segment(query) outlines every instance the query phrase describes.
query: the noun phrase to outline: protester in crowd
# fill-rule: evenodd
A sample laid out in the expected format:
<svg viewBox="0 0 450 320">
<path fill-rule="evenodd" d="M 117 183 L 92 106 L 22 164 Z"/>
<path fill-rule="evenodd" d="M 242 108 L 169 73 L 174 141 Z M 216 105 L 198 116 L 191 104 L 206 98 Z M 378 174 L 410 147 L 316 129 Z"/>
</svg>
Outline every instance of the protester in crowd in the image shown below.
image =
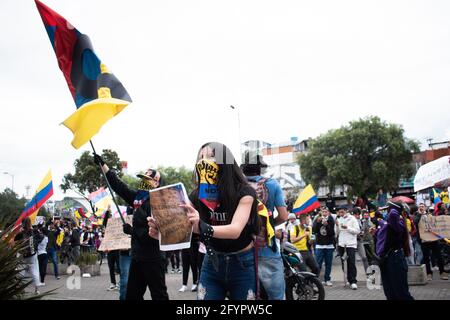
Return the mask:
<svg viewBox="0 0 450 320">
<path fill-rule="evenodd" d="M 131 252 L 130 248 L 129 250 L 120 250 L 119 257 L 120 280 L 119 297 L 120 300 L 122 301 L 126 300 L 127 288 L 128 284 L 129 272 L 132 259 Z M 127 216 L 132 216 L 134 211 L 134 208 L 130 206 L 127 206 Z"/>
<path fill-rule="evenodd" d="M 178 250 L 174 250 L 169 253 L 171 266 L 172 268 L 171 273 L 173 274 L 182 272 L 180 268 L 180 251 Z"/>
<path fill-rule="evenodd" d="M 445 272 L 443 259 L 441 253 L 438 238 L 434 241 L 422 242 L 422 235 L 420 234 L 419 225 L 421 221 L 424 221 L 426 226 L 429 225 L 428 221 L 430 221 L 432 215 L 426 212 L 423 207 L 419 206 L 419 210 L 418 214 L 414 218 L 414 223 L 417 230 L 419 230 L 417 234 L 417 242 L 420 243 L 422 254 L 423 252 L 423 262 L 426 267 L 428 281 L 433 281 L 433 272 L 431 264 L 431 259 L 433 255 L 436 259 L 440 274 L 440 278 L 443 280 L 448 280 L 448 274 Z"/>
<path fill-rule="evenodd" d="M 23 258 L 24 266 L 23 273 L 23 277 L 31 277 L 34 285 L 35 293 L 39 294 L 38 288 L 42 286 L 40 279 L 39 268 L 39 264 L 37 254 L 38 245 L 41 241 L 42 237 L 37 230 L 33 229 L 31 219 L 28 217 L 22 221 L 21 230 L 15 237 L 14 241 L 23 241 L 24 246 L 20 252 Z"/>
<path fill-rule="evenodd" d="M 73 263 L 73 256 L 71 242 L 71 232 L 68 227 L 64 227 L 64 229 L 60 232 L 64 234 L 63 239 L 61 244 L 60 257 L 60 261 L 63 265 L 67 260 L 68 267 L 69 266 Z"/>
<path fill-rule="evenodd" d="M 193 281 L 193 285 L 191 289 L 192 293 L 193 292 L 197 291 L 198 275 L 198 269 L 197 262 L 198 264 L 199 244 L 199 235 L 193 233 L 191 240 L 191 244 L 190 248 L 182 250 L 181 254 L 182 256 L 183 277 L 182 282 L 182 286 L 179 290 L 179 292 L 184 292 L 187 290 L 187 286 L 189 275 L 189 271 L 192 270 Z"/>
<path fill-rule="evenodd" d="M 149 190 L 159 187 L 162 179 L 160 173 L 154 169 L 147 169 L 144 174 L 139 174 L 140 181 L 139 190 L 134 190 L 130 188 L 118 178 L 114 170 L 110 170 L 102 158 L 98 155 L 94 153 L 94 159 L 95 163 L 101 166 L 112 188 L 126 203 L 134 208 L 133 217 L 133 227 L 129 224 L 124 224 L 123 229 L 124 233 L 131 235 L 131 250 L 132 260 L 130 265 L 126 298 L 128 300 L 143 300 L 146 289 L 148 286 L 153 300 L 169 300 L 165 281 L 164 264 L 162 255 L 159 248 L 159 242 L 158 238 L 152 238 L 149 234 L 149 229 L 147 218 L 151 217 L 150 195 Z"/>
<path fill-rule="evenodd" d="M 196 170 L 197 174 L 196 187 L 190 197 L 191 203 L 183 206 L 187 211 L 195 233 L 199 234 L 207 249 L 207 254 L 204 261 L 197 293 L 198 300 L 224 300 L 228 291 L 230 300 L 252 300 L 256 299 L 257 280 L 255 264 L 255 253 L 253 241 L 254 236 L 260 232 L 260 222 L 257 211 L 257 198 L 255 190 L 248 184 L 234 157 L 231 152 L 225 145 L 218 143 L 207 143 L 200 148 L 197 159 Z M 149 220 L 150 233 L 154 238 L 158 237 L 157 225 L 155 221 Z"/>
<path fill-rule="evenodd" d="M 48 237 L 48 230 L 44 228 L 40 228 L 39 231 L 41 234 L 41 240 L 38 245 L 37 250 L 39 269 L 40 279 L 41 285 L 45 285 L 45 279 L 47 271 L 48 257 L 47 253 Z"/>
<path fill-rule="evenodd" d="M 367 261 L 369 265 L 378 265 L 378 259 L 375 253 L 375 249 L 373 237 L 373 232 L 376 227 L 373 223 L 367 210 L 362 210 L 361 227 L 361 242 L 365 250 L 365 253 L 367 257 Z"/>
<path fill-rule="evenodd" d="M 388 202 L 389 212 L 386 223 L 375 233 L 376 241 L 376 252 L 380 259 L 380 269 L 384 292 L 387 300 L 414 300 L 409 291 L 407 276 L 408 268 L 405 257 L 410 255 L 409 237 L 405 222 L 401 214 L 404 210 L 402 203 L 392 202 Z"/>
<path fill-rule="evenodd" d="M 49 221 L 47 224 L 48 224 L 48 230 L 47 234 L 48 240 L 47 248 L 46 249 L 48 258 L 50 259 L 53 265 L 54 274 L 56 279 L 58 280 L 60 279 L 58 267 L 58 263 L 57 250 L 58 250 L 57 239 L 60 233 L 64 232 L 52 222 Z"/>
<path fill-rule="evenodd" d="M 258 255 L 258 274 L 259 280 L 267 296 L 268 300 L 285 300 L 285 287 L 283 263 L 279 247 L 276 242 L 274 233 L 275 227 L 285 222 L 288 217 L 288 213 L 282 189 L 276 180 L 271 178 L 263 178 L 262 173 L 268 166 L 263 160 L 262 156 L 254 152 L 247 152 L 244 156 L 244 163 L 240 166 L 249 183 L 255 190 L 259 201 L 267 208 L 268 216 L 261 219 L 266 220 L 262 222 L 260 234 L 256 238 L 256 248 Z M 278 214 L 277 217 L 274 217 L 275 208 Z"/>
<path fill-rule="evenodd" d="M 368 273 L 369 264 L 367 259 L 366 252 L 362 239 L 363 233 L 362 234 L 362 229 L 361 212 L 362 212 L 361 208 L 357 207 L 354 207 L 352 213 L 353 215 L 356 219 L 359 225 L 359 228 L 361 232 L 357 235 L 357 252 L 360 257 L 364 267 L 365 272 Z M 366 209 L 362 209 L 366 212 L 368 210 Z"/>
<path fill-rule="evenodd" d="M 118 290 L 120 289 L 116 281 L 116 267 L 119 263 L 119 250 L 109 250 L 111 251 L 107 251 L 107 259 L 110 276 L 110 279 L 111 283 L 108 289 L 108 291 Z M 103 220 L 103 227 L 106 228 L 109 220 L 111 217 L 111 210 L 109 207 L 108 209 L 105 213 L 105 216 Z M 119 273 L 120 275 L 120 271 L 119 269 Z"/>
<path fill-rule="evenodd" d="M 70 234 L 70 238 L 71 254 L 71 258 L 74 263 L 80 255 L 81 249 L 81 241 L 80 236 L 81 238 L 81 232 L 79 228 L 73 224 L 72 225 L 72 229 Z"/>
<path fill-rule="evenodd" d="M 301 254 L 305 264 L 310 268 L 313 273 L 319 276 L 319 267 L 312 253 L 308 247 L 308 243 L 311 239 L 312 232 L 312 228 L 307 224 L 308 214 L 302 214 L 299 219 L 301 221 L 289 230 L 288 237 L 288 242 L 292 243 L 299 251 Z"/>
<path fill-rule="evenodd" d="M 423 263 L 423 255 L 421 247 L 421 242 L 419 233 L 418 224 L 416 221 L 420 221 L 420 215 L 426 215 L 427 213 L 426 207 L 424 203 L 420 203 L 418 207 L 417 211 L 415 211 L 412 218 L 415 229 L 415 233 L 411 235 L 414 251 L 414 256 L 415 264 L 418 265 L 422 265 Z"/>
<path fill-rule="evenodd" d="M 328 207 L 322 207 L 321 212 L 314 221 L 312 231 L 316 236 L 315 255 L 319 269 L 318 272 L 319 275 L 324 261 L 325 263 L 325 267 L 324 282 L 326 285 L 331 287 L 333 285 L 331 281 L 331 275 L 333 259 L 333 255 L 335 248 L 335 221 L 331 215 Z"/>
<path fill-rule="evenodd" d="M 358 290 L 357 281 L 357 271 L 356 267 L 355 254 L 357 250 L 357 236 L 360 232 L 359 224 L 355 217 L 350 214 L 349 212 L 342 208 L 341 207 L 338 211 L 339 218 L 336 219 L 336 231 L 338 239 L 338 252 L 342 262 L 343 268 L 344 270 L 344 253 L 347 257 L 346 261 L 347 265 L 347 281 L 350 286 L 353 290 Z"/>
</svg>

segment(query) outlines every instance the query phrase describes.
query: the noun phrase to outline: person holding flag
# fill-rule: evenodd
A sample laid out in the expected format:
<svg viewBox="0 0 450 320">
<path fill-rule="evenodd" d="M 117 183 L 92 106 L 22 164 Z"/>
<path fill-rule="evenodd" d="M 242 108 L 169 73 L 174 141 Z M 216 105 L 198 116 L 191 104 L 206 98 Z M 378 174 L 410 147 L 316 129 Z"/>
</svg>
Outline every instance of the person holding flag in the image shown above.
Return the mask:
<svg viewBox="0 0 450 320">
<path fill-rule="evenodd" d="M 126 300 L 143 300 L 144 295 L 148 286 L 153 300 L 168 300 L 169 298 L 165 281 L 164 259 L 159 248 L 159 241 L 149 236 L 149 228 L 147 218 L 151 217 L 150 195 L 149 190 L 157 188 L 161 186 L 162 182 L 161 174 L 156 169 L 148 169 L 142 174 L 137 175 L 141 180 L 138 191 L 130 188 L 118 178 L 114 170 L 110 170 L 106 163 L 98 154 L 94 154 L 94 162 L 101 167 L 107 178 L 113 190 L 130 206 L 134 207 L 133 216 L 133 226 L 126 224 L 123 225 L 123 232 L 131 236 L 131 261 L 128 278 Z"/>
</svg>

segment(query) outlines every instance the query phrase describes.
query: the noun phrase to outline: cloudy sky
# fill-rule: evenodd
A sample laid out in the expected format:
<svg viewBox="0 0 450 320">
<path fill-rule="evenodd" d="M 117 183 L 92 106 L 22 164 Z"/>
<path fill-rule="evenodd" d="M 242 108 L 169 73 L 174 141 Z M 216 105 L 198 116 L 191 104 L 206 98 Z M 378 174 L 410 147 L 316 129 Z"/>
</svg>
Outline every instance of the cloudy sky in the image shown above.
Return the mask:
<svg viewBox="0 0 450 320">
<path fill-rule="evenodd" d="M 450 139 L 450 1 L 343 1 L 189 0 L 129 1 L 109 0 L 42 0 L 90 38 L 97 54 L 126 87 L 134 102 L 105 126 L 93 140 L 98 149 L 109 148 L 117 151 L 122 159 L 128 161 L 130 173 L 155 165 L 193 166 L 196 152 L 202 143 L 213 140 L 223 142 L 238 153 L 239 143 L 237 112 L 229 108 L 230 104 L 239 108 L 241 121 L 241 140 L 260 139 L 271 142 L 284 141 L 295 135 L 301 139 L 315 136 L 359 118 L 374 114 L 403 126 L 407 136 L 425 143 L 427 137 L 439 141 Z M 54 185 L 58 187 L 64 174 L 72 170 L 74 161 L 88 145 L 76 150 L 71 146 L 72 132 L 59 124 L 76 109 L 59 67 L 33 0 L 0 0 L 0 89 L 1 103 L 0 130 L 0 190 L 11 186 L 12 178 L 2 172 L 14 173 L 14 189 L 20 195 L 25 194 L 25 185 L 31 185 L 32 193 L 49 168 L 53 169 Z M 56 188 L 55 200 L 64 195 Z"/>
</svg>

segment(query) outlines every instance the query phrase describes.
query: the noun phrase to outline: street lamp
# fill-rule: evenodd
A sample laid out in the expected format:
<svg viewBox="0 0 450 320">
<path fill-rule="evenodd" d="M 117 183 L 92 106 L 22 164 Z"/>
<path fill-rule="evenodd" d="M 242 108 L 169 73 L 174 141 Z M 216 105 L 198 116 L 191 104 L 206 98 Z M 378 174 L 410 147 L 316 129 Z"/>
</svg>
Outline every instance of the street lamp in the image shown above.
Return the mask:
<svg viewBox="0 0 450 320">
<path fill-rule="evenodd" d="M 230 105 L 230 108 L 237 111 L 238 129 L 238 135 L 240 151 L 241 160 L 242 162 L 242 151 L 241 134 L 240 117 L 240 113 L 238 108 L 232 105 Z"/>
<path fill-rule="evenodd" d="M 12 190 L 14 193 L 14 174 L 12 174 L 8 172 L 4 172 L 5 175 L 10 175 L 12 179 Z"/>
</svg>

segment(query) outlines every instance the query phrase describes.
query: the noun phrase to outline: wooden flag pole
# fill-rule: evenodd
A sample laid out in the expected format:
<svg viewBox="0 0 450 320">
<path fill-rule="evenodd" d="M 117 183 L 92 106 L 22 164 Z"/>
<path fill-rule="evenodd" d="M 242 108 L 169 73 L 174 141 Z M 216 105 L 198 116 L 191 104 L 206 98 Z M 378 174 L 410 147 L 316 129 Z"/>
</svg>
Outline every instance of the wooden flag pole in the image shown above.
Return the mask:
<svg viewBox="0 0 450 320">
<path fill-rule="evenodd" d="M 111 187 L 104 171 L 101 164 L 99 164 L 101 171 L 106 182 L 107 186 L 110 191 L 114 204 L 115 204 L 118 211 L 123 224 L 126 224 L 126 222 L 122 214 L 115 198 L 114 193 Z M 96 152 L 93 144 L 91 140 L 89 141 L 90 143 L 93 151 L 95 155 L 96 153 Z"/>
</svg>

